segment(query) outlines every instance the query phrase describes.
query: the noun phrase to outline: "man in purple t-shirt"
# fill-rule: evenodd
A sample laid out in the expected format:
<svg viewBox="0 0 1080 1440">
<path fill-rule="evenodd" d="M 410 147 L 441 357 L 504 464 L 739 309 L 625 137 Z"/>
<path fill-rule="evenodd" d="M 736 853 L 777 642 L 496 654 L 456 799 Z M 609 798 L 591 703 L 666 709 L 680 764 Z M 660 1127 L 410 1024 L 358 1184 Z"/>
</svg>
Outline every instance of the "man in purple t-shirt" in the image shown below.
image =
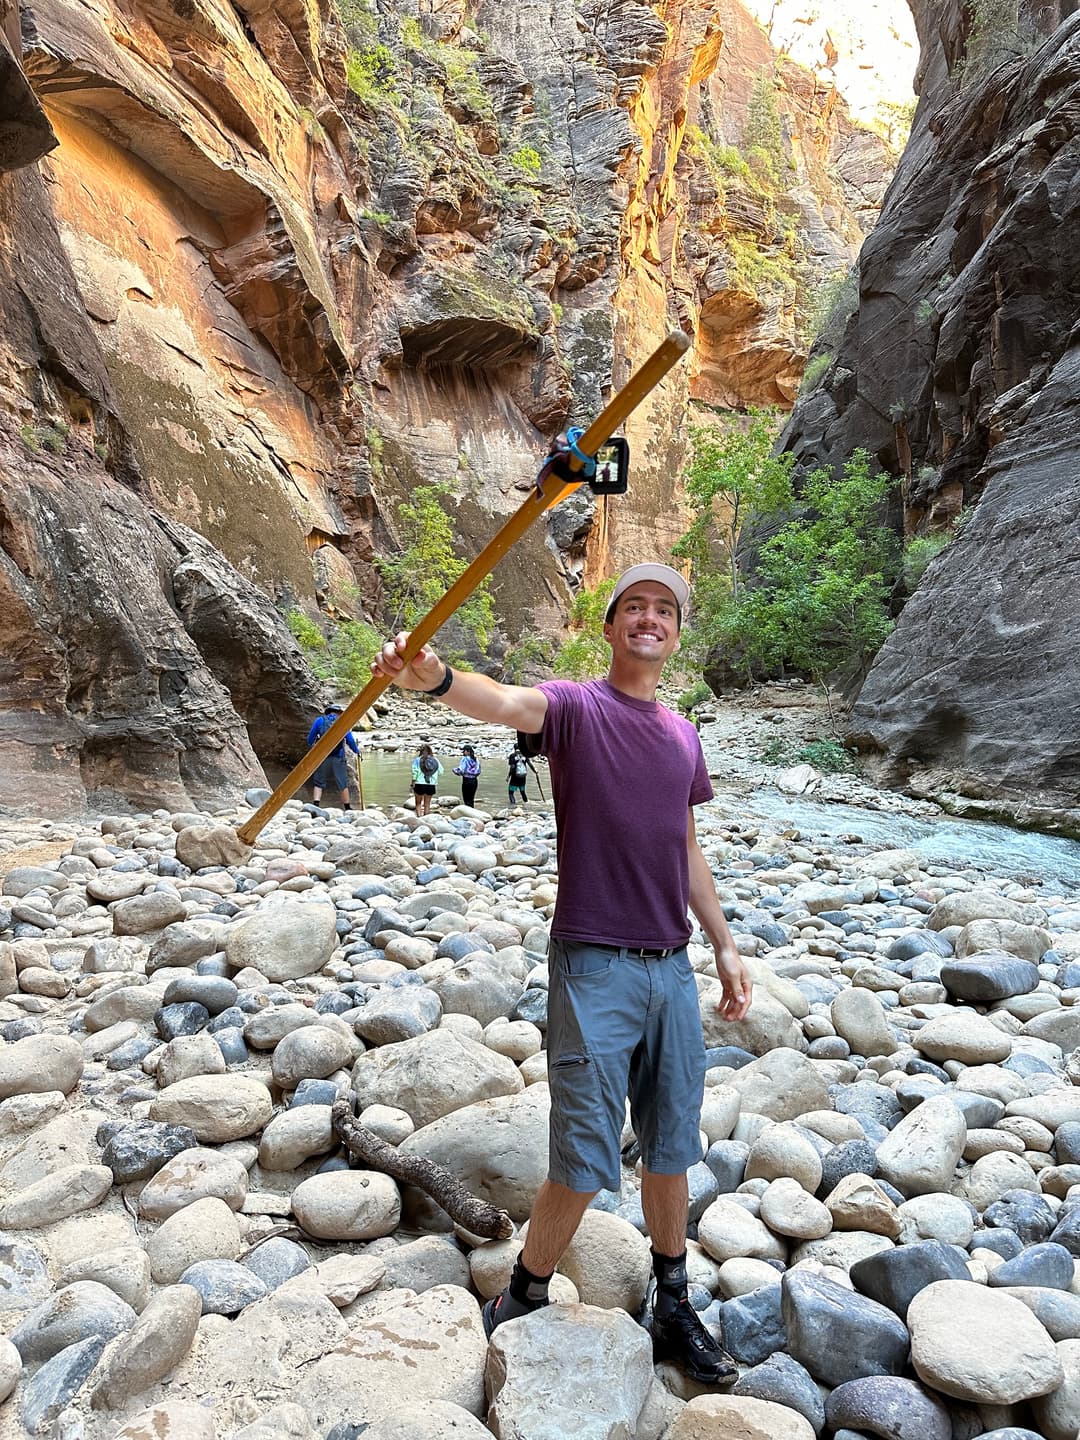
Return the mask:
<svg viewBox="0 0 1080 1440">
<path fill-rule="evenodd" d="M 751 985 L 716 896 L 711 872 L 696 840 L 692 808 L 713 796 L 696 729 L 654 700 L 663 665 L 675 651 L 689 592 L 685 579 L 667 566 L 644 563 L 618 577 L 603 630 L 612 653 L 607 678 L 583 684 L 555 681 L 528 688 L 501 684 L 479 674 L 454 672 L 426 646 L 407 668 L 401 658 L 407 634 L 386 643 L 372 667 L 404 687 L 424 691 L 476 720 L 507 725 L 533 736 L 549 760 L 557 824 L 559 887 L 551 929 L 547 1043 L 551 1109 L 549 1174 L 530 1216 L 529 1233 L 507 1289 L 484 1308 L 485 1330 L 547 1305 L 549 1282 L 590 1201 L 598 1190 L 620 1188 L 620 1143 L 626 1097 L 643 1158 L 642 1205 L 652 1242 L 656 1287 L 651 1325 L 657 1358 L 672 1359 L 702 1384 L 726 1383 L 737 1371 L 689 1305 L 686 1273 L 687 1169 L 701 1158 L 699 1123 L 705 1073 L 697 984 L 687 956 L 691 909 L 713 946 L 723 993 L 717 1009 L 726 1019 L 742 1019 L 751 1004 Z"/>
</svg>

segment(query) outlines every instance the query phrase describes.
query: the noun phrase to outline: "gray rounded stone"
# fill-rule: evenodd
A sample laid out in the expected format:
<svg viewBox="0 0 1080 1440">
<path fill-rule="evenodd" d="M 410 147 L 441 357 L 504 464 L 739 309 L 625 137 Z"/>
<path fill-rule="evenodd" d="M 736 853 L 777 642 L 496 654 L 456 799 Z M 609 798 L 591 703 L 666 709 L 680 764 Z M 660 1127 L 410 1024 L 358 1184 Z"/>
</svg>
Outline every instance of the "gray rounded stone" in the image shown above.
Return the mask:
<svg viewBox="0 0 1080 1440">
<path fill-rule="evenodd" d="M 40 1364 L 67 1347 L 92 1337 L 108 1341 L 128 1329 L 136 1320 L 135 1310 L 106 1286 L 94 1281 L 78 1281 L 63 1288 L 26 1316 L 10 1337 L 26 1364 Z"/>
<path fill-rule="evenodd" d="M 272 1291 L 288 1280 L 312 1267 L 312 1261 L 303 1247 L 281 1236 L 275 1236 L 260 1245 L 245 1258 L 243 1264 L 261 1280 L 267 1291 Z"/>
<path fill-rule="evenodd" d="M 1073 1281 L 1073 1255 L 1062 1245 L 1048 1242 L 1034 1245 L 990 1272 L 987 1283 L 993 1287 L 1035 1286 L 1065 1291 Z"/>
<path fill-rule="evenodd" d="M 899 1246 L 864 1258 L 856 1262 L 849 1271 L 850 1278 L 859 1291 L 891 1310 L 903 1319 L 914 1296 L 930 1284 L 944 1279 L 965 1280 L 970 1278 L 964 1254 L 955 1247 L 936 1240 L 931 1240 Z"/>
<path fill-rule="evenodd" d="M 809 1372 L 793 1358 L 779 1351 L 741 1375 L 730 1392 L 737 1396 L 746 1396 L 784 1405 L 803 1415 L 819 1434 L 824 1427 L 826 1418 L 825 1407 L 817 1386 Z"/>
<path fill-rule="evenodd" d="M 782 1281 L 782 1307 L 790 1353 L 823 1383 L 834 1386 L 869 1375 L 897 1375 L 906 1367 L 909 1351 L 908 1330 L 893 1311 L 821 1275 L 794 1270 L 786 1273 Z"/>
<path fill-rule="evenodd" d="M 194 1132 L 189 1127 L 144 1120 L 121 1126 L 108 1137 L 103 1145 L 102 1162 L 112 1170 L 115 1182 L 120 1184 L 149 1179 L 171 1158 L 198 1143 Z"/>
<path fill-rule="evenodd" d="M 268 1294 L 268 1288 L 262 1279 L 247 1266 L 234 1261 L 219 1259 L 211 1259 L 197 1262 L 189 1266 L 179 1278 L 179 1283 L 193 1287 L 201 1297 L 201 1314 L 233 1315 Z"/>
<path fill-rule="evenodd" d="M 948 1410 L 938 1397 L 918 1382 L 895 1376 L 869 1376 L 844 1383 L 832 1391 L 825 1406 L 828 1425 L 834 1431 L 849 1428 L 889 1440 L 952 1440 L 952 1425 Z"/>
</svg>

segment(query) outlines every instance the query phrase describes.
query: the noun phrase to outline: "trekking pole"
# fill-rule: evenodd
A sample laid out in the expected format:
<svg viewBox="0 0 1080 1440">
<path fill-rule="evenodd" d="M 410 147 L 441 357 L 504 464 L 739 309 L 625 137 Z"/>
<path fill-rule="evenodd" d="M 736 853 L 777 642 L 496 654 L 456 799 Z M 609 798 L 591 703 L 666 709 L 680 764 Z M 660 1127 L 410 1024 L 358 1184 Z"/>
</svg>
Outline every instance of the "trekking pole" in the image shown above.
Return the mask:
<svg viewBox="0 0 1080 1440">
<path fill-rule="evenodd" d="M 595 470 L 593 457 L 690 347 L 691 337 L 675 329 L 612 398 L 585 432 L 572 436 L 568 453 L 553 470 L 551 456 L 542 468 L 535 488 L 452 586 L 412 630 L 401 657 L 407 666 L 469 597 L 538 517 L 580 488 L 582 471 Z M 334 750 L 361 715 L 366 712 L 393 682 L 389 676 L 376 675 L 248 820 L 237 829 L 238 838 L 252 846 L 265 825 L 307 780 L 324 758 Z"/>
<path fill-rule="evenodd" d="M 546 804 L 546 799 L 540 777 L 539 773 L 531 761 L 527 761 L 528 768 L 533 774 L 536 779 L 541 801 Z"/>
<path fill-rule="evenodd" d="M 362 757 L 358 750 L 356 757 L 356 771 L 360 808 L 362 811 L 366 809 L 364 797 L 362 774 Z"/>
</svg>

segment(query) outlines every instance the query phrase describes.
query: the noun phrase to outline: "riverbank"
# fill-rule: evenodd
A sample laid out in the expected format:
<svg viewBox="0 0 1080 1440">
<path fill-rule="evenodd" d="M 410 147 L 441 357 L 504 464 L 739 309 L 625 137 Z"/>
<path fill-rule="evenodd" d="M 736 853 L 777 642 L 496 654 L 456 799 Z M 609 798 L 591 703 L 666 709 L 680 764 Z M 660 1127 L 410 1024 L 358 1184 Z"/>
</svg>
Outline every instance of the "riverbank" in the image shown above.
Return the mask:
<svg viewBox="0 0 1080 1440">
<path fill-rule="evenodd" d="M 24 825 L 0 866 L 0 1320 L 0 1390 L 9 1431 L 124 1440 L 151 1433 L 193 1440 L 345 1440 L 366 1425 L 366 1440 L 572 1433 L 671 1440 L 743 1430 L 800 1440 L 845 1429 L 885 1435 L 897 1405 L 930 1435 L 982 1435 L 1009 1424 L 1064 1440 L 1080 1425 L 1080 906 L 1075 894 L 848 838 L 822 841 L 739 808 L 731 793 L 700 812 L 698 830 L 756 992 L 745 1021 L 720 1025 L 711 951 L 691 943 L 709 1059 L 701 1162 L 690 1172 L 692 1301 L 737 1359 L 741 1378 L 726 1394 L 708 1394 L 651 1356 L 639 1316 L 651 1269 L 635 1165 L 595 1203 L 561 1267 L 556 1309 L 484 1339 L 478 1306 L 504 1283 L 520 1241 L 476 1243 L 416 1190 L 347 1163 L 331 1122 L 332 1100 L 350 1095 L 365 1124 L 409 1154 L 448 1165 L 467 1187 L 523 1223 L 547 1168 L 546 942 L 557 886 L 551 812 L 488 815 L 445 803 L 425 824 L 401 807 L 346 814 L 289 804 L 250 854 L 228 853 L 228 835 L 203 816 L 102 817 L 94 826 Z"/>
</svg>

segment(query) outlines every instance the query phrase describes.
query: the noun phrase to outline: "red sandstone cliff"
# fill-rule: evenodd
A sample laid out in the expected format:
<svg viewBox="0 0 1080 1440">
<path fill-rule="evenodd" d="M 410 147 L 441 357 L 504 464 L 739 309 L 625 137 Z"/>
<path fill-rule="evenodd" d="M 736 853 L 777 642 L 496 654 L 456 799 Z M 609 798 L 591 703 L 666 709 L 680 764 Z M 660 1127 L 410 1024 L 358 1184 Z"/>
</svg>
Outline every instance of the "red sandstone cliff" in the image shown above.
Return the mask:
<svg viewBox="0 0 1080 1440">
<path fill-rule="evenodd" d="M 316 688 L 274 607 L 290 603 L 379 611 L 373 553 L 394 548 L 396 504 L 419 483 L 448 480 L 463 553 L 473 553 L 517 502 L 546 437 L 572 413 L 587 416 L 674 322 L 696 333 L 694 357 L 632 422 L 635 489 L 617 508 L 580 496 L 501 566 L 495 585 L 503 637 L 558 631 L 572 585 L 644 552 L 664 554 L 681 527 L 678 483 L 688 395 L 723 405 L 790 401 L 806 354 L 805 313 L 815 283 L 849 263 L 883 189 L 889 158 L 879 141 L 851 125 L 835 92 L 772 53 L 762 31 L 733 0 L 483 3 L 431 0 L 411 19 L 406 8 L 323 3 L 109 0 L 94 8 L 23 0 L 20 31 L 11 0 L 0 0 L 7 45 L 0 53 L 0 270 L 0 532 L 2 804 L 56 810 L 125 797 L 142 804 L 202 799 L 258 776 L 258 760 L 292 756 Z M 778 201 L 752 179 L 719 175 L 716 147 L 740 140 L 756 78 L 773 75 L 787 165 Z"/>
</svg>

